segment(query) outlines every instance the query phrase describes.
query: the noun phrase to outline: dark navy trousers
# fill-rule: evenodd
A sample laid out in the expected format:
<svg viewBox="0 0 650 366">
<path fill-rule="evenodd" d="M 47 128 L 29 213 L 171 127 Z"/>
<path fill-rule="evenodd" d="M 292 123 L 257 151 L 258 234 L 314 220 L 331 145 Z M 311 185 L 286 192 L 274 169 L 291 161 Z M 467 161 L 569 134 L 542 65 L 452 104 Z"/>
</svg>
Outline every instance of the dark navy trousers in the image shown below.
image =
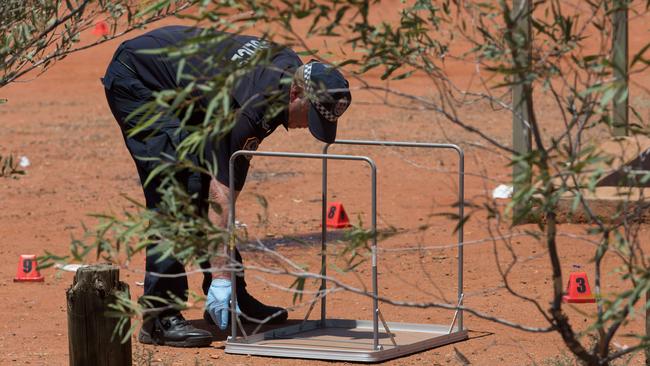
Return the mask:
<svg viewBox="0 0 650 366">
<path fill-rule="evenodd" d="M 154 178 L 145 187 L 145 182 L 152 171 L 161 161 L 152 159 L 168 159 L 176 156 L 176 148 L 185 136 L 181 133 L 179 134 L 180 120 L 173 114 L 163 116 L 145 130 L 131 137 L 126 133 L 140 121 L 137 115 L 127 120 L 127 116 L 152 99 L 152 91 L 147 88 L 130 65 L 131 51 L 120 46 L 114 56 L 102 81 L 109 106 L 122 131 L 125 143 L 135 163 L 143 189 L 147 208 L 153 210 L 157 209 L 161 201 L 161 196 L 158 189 L 161 184 L 161 178 Z M 154 252 L 155 244 L 147 248 L 144 295 L 155 296 L 167 299 L 177 298 L 186 301 L 187 297 L 188 283 L 183 264 L 171 256 L 161 261 L 160 256 Z M 208 208 L 207 197 L 210 179 L 208 175 L 188 171 L 177 174 L 176 179 L 190 194 L 198 193 L 195 203 L 206 216 Z M 211 281 L 211 274 L 205 273 L 202 287 L 206 295 Z M 159 277 L 152 273 L 173 274 L 184 274 L 175 278 Z M 205 269 L 210 267 L 209 262 L 201 263 L 201 267 Z M 236 253 L 237 261 L 241 263 L 241 257 L 238 251 Z M 194 157 L 189 157 L 196 164 L 198 160 Z M 245 287 L 243 279 L 237 282 Z"/>
</svg>

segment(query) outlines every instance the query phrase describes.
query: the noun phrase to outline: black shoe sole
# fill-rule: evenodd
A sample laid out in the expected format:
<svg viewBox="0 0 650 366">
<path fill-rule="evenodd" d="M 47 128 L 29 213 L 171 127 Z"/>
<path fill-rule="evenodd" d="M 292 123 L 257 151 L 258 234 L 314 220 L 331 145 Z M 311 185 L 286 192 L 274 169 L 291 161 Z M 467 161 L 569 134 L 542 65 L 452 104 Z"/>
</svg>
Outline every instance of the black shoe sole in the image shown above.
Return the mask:
<svg viewBox="0 0 650 366">
<path fill-rule="evenodd" d="M 146 333 L 141 331 L 138 336 L 138 341 L 143 344 L 147 344 L 162 345 L 166 346 L 187 348 L 206 347 L 212 344 L 212 336 L 208 337 L 195 337 L 180 341 L 167 341 L 160 339 L 153 339 L 150 335 Z"/>
<path fill-rule="evenodd" d="M 285 311 L 284 313 L 276 316 L 267 321 L 265 324 L 281 324 L 287 321 L 288 317 L 288 313 Z M 240 321 L 244 324 L 258 324 L 262 323 L 263 319 L 248 319 L 244 316 L 240 316 Z M 210 325 L 216 325 L 216 324 L 206 310 L 203 314 L 204 321 Z M 229 327 L 230 323 L 229 321 L 228 325 Z"/>
</svg>

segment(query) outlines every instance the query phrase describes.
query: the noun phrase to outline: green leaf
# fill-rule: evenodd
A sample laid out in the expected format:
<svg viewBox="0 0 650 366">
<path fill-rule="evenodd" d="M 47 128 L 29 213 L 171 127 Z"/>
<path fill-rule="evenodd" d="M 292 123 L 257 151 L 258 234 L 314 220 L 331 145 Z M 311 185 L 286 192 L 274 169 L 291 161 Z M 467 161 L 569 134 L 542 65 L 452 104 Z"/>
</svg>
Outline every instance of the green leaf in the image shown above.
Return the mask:
<svg viewBox="0 0 650 366">
<path fill-rule="evenodd" d="M 136 126 L 128 131 L 128 137 L 132 137 L 143 131 L 147 128 L 153 125 L 162 116 L 163 112 L 159 112 L 152 115 L 147 119 L 143 122 L 141 120 L 137 122 Z M 128 115 L 126 120 L 128 121 L 137 116 L 140 109 L 146 107 L 146 105 Z"/>
<path fill-rule="evenodd" d="M 578 192 L 576 192 L 574 197 L 572 201 L 571 208 L 571 212 L 574 213 L 576 212 L 581 201 L 581 194 Z"/>
<path fill-rule="evenodd" d="M 157 2 L 154 2 L 149 6 L 143 9 L 136 14 L 136 17 L 142 17 L 145 15 L 158 12 L 162 10 L 170 5 L 171 0 L 161 0 Z"/>
<path fill-rule="evenodd" d="M 613 87 L 610 87 L 604 91 L 603 96 L 602 96 L 600 101 L 600 105 L 604 107 L 612 101 L 617 92 L 617 88 Z"/>
<path fill-rule="evenodd" d="M 297 302 L 302 300 L 304 292 L 305 281 L 305 277 L 297 277 L 294 281 L 289 287 L 295 289 L 296 292 L 294 292 L 293 297 L 293 303 L 296 304 Z"/>
<path fill-rule="evenodd" d="M 393 80 L 400 80 L 405 79 L 411 76 L 415 71 L 416 70 L 413 70 L 406 72 L 396 76 L 391 79 Z"/>
</svg>

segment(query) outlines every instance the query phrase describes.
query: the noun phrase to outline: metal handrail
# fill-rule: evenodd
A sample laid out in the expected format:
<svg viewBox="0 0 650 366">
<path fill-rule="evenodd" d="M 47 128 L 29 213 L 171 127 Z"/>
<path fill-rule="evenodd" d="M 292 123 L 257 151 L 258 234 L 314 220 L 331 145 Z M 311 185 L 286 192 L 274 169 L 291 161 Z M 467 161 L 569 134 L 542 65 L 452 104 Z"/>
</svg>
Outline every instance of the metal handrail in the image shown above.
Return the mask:
<svg viewBox="0 0 650 366">
<path fill-rule="evenodd" d="M 335 140 L 333 143 L 324 145 L 323 154 L 328 154 L 329 147 L 334 144 L 345 145 L 400 147 L 432 148 L 439 149 L 451 149 L 456 151 L 459 155 L 458 194 L 458 215 L 459 219 L 458 236 L 458 276 L 457 293 L 458 307 L 462 307 L 463 295 L 463 247 L 464 235 L 462 221 L 464 217 L 464 151 L 458 145 L 445 143 L 410 142 L 398 141 L 356 140 Z M 321 237 L 322 263 L 322 270 L 325 274 L 326 262 L 326 234 L 327 232 L 325 218 L 327 202 L 327 159 L 323 159 L 322 165 L 323 169 L 322 180 L 322 233 Z M 375 238 L 372 250 L 373 293 L 374 297 L 373 306 L 373 326 L 376 338 L 378 336 L 377 332 L 378 326 L 377 316 L 379 311 L 378 304 L 376 242 Z M 326 316 L 326 299 L 324 295 L 321 300 L 321 322 L 324 324 Z M 463 331 L 463 311 L 458 309 L 458 331 Z M 325 275 L 322 279 L 320 291 L 325 294 L 327 286 Z M 373 230 L 376 230 L 376 222 L 373 222 Z M 457 318 L 453 318 L 451 328 Z M 377 217 L 373 215 L 373 220 Z"/>
<path fill-rule="evenodd" d="M 365 156 L 344 155 L 301 153 L 240 150 L 234 153 L 230 158 L 229 163 L 229 187 L 230 191 L 229 204 L 229 220 L 230 240 L 229 245 L 231 261 L 235 261 L 234 241 L 235 225 L 235 198 L 234 175 L 234 163 L 236 158 L 240 156 L 255 156 L 278 157 L 294 158 L 332 160 L 340 160 L 365 161 L 371 167 L 371 186 L 372 218 L 372 232 L 374 240 L 373 248 L 376 248 L 376 165 L 373 159 Z M 231 291 L 231 302 L 230 307 L 232 320 L 238 318 L 236 310 L 237 303 L 236 291 Z M 231 334 L 233 341 L 237 336 L 237 330 L 236 321 L 231 321 Z M 231 271 L 231 279 L 232 289 L 236 288 L 236 271 Z M 374 349 L 378 349 L 378 330 L 375 322 Z M 373 263 L 376 263 L 376 250 L 373 249 Z M 376 281 L 376 272 L 375 274 L 375 283 Z M 375 291 L 375 300 L 377 295 Z"/>
</svg>

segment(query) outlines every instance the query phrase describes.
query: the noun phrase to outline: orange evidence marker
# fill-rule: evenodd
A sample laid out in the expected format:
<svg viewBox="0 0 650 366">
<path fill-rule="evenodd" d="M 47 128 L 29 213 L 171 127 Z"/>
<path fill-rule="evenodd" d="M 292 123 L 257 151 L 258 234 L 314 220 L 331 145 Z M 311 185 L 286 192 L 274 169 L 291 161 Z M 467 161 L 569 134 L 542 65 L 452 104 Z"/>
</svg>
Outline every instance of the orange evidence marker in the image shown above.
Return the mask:
<svg viewBox="0 0 650 366">
<path fill-rule="evenodd" d="M 94 30 L 93 28 L 92 34 L 96 35 L 97 36 L 104 36 L 109 34 L 109 29 L 108 24 L 104 21 L 98 21 L 95 25 Z"/>
<path fill-rule="evenodd" d="M 567 287 L 567 295 L 563 295 L 563 301 L 570 303 L 595 303 L 595 298 L 591 291 L 587 277 L 586 272 L 575 272 L 570 274 L 569 281 Z"/>
<path fill-rule="evenodd" d="M 43 282 L 44 278 L 38 270 L 38 267 L 35 255 L 21 255 L 19 260 L 16 277 L 14 278 L 14 282 Z"/>
<path fill-rule="evenodd" d="M 328 204 L 326 215 L 326 226 L 330 228 L 345 228 L 351 226 L 347 215 L 343 206 L 340 202 L 332 202 Z"/>
</svg>

